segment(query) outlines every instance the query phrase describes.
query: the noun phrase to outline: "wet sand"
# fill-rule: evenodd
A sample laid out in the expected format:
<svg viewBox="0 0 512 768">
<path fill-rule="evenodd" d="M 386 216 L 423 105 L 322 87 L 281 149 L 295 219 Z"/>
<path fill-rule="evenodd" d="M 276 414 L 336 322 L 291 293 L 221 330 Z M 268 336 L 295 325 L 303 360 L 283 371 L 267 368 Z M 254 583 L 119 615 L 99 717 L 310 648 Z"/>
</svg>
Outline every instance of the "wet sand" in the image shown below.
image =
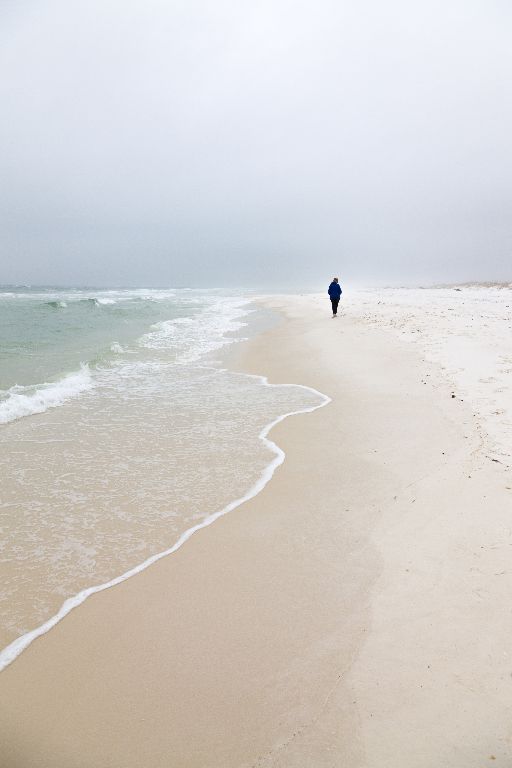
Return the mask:
<svg viewBox="0 0 512 768">
<path fill-rule="evenodd" d="M 283 323 L 233 352 L 229 364 L 247 372 L 267 375 L 272 382 L 308 384 L 333 398 L 331 404 L 312 413 L 291 417 L 275 427 L 270 435 L 286 453 L 286 460 L 259 496 L 196 534 L 183 548 L 132 579 L 90 599 L 26 651 L 0 675 L 1 768 L 236 768 L 419 767 L 500 765 L 512 759 L 512 702 L 511 611 L 512 481 L 505 467 L 490 460 L 469 402 L 451 398 L 451 387 L 432 363 L 385 328 L 371 326 L 346 314 L 332 321 L 324 297 L 268 298 L 285 316 Z M 434 384 L 424 384 L 426 367 Z"/>
</svg>

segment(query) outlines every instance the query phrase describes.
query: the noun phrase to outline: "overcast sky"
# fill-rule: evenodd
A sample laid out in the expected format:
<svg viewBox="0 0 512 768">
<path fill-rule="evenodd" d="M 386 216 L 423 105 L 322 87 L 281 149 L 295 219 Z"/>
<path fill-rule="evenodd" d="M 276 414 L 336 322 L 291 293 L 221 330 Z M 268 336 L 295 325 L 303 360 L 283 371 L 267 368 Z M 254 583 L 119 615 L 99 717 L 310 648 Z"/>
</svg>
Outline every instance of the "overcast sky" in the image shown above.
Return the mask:
<svg viewBox="0 0 512 768">
<path fill-rule="evenodd" d="M 335 274 L 350 282 L 418 283 L 480 279 L 512 279 L 512 6 L 509 0 L 256 0 L 86 0 L 0 0 L 0 283 L 116 285 L 294 285 L 318 287 Z"/>
</svg>

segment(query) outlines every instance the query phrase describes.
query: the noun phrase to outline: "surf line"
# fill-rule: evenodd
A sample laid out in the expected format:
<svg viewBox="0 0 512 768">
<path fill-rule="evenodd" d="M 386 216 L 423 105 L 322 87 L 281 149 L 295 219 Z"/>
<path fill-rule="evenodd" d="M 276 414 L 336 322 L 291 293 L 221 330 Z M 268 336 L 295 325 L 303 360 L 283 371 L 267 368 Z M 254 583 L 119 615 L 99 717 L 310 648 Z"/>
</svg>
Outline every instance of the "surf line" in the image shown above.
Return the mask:
<svg viewBox="0 0 512 768">
<path fill-rule="evenodd" d="M 9 665 L 35 640 L 48 632 L 75 608 L 81 605 L 89 597 L 117 585 L 143 571 L 153 564 L 181 548 L 196 532 L 209 526 L 217 520 L 258 495 L 268 483 L 276 470 L 284 461 L 286 454 L 275 442 L 269 439 L 268 435 L 272 428 L 290 416 L 309 413 L 325 406 L 332 401 L 330 397 L 311 387 L 299 384 L 271 384 L 265 376 L 250 374 L 240 374 L 260 381 L 263 386 L 274 387 L 291 387 L 303 389 L 319 396 L 323 400 L 317 405 L 285 413 L 274 420 L 262 429 L 257 437 L 276 455 L 263 471 L 260 477 L 245 495 L 231 502 L 222 509 L 212 514 L 200 523 L 188 529 L 181 535 L 173 546 L 148 558 L 142 563 L 132 568 L 116 578 L 102 584 L 84 589 L 64 602 L 58 612 L 38 627 L 24 634 L 12 642 L 0 652 L 0 672 Z"/>
</svg>

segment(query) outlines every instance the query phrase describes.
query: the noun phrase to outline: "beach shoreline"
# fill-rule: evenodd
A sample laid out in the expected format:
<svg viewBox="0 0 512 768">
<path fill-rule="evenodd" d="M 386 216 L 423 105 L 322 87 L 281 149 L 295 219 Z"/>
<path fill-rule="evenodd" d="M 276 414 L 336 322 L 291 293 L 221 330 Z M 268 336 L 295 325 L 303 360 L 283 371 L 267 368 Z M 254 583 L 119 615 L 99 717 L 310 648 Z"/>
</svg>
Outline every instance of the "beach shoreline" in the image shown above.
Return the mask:
<svg viewBox="0 0 512 768">
<path fill-rule="evenodd" d="M 512 626 L 506 607 L 510 578 L 506 568 L 509 483 L 502 467 L 482 458 L 482 439 L 469 404 L 452 398 L 450 385 L 429 362 L 434 386 L 424 385 L 425 359 L 388 329 L 373 327 L 347 315 L 331 321 L 323 296 L 265 298 L 263 302 L 285 316 L 281 324 L 228 352 L 228 366 L 246 373 L 269 377 L 270 383 L 294 383 L 310 387 L 332 398 L 327 407 L 294 416 L 275 425 L 270 436 L 287 458 L 259 494 L 192 537 L 183 548 L 123 584 L 94 596 L 33 645 L 0 675 L 0 716 L 5 768 L 180 766 L 219 768 L 255 766 L 408 766 L 480 766 L 492 757 L 510 759 L 508 639 Z"/>
</svg>

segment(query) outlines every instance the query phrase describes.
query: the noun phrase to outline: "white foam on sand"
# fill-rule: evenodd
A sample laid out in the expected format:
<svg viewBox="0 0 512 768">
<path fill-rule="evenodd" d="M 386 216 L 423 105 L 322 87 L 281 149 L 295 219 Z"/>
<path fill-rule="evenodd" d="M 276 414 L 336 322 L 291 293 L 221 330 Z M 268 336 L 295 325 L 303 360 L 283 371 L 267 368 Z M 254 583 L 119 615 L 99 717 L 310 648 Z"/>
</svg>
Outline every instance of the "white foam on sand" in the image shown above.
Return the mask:
<svg viewBox="0 0 512 768">
<path fill-rule="evenodd" d="M 227 334 L 234 334 L 246 325 L 245 319 L 250 312 L 247 308 L 250 302 L 246 299 L 223 298 L 205 306 L 199 314 L 186 317 L 180 317 L 156 323 L 152 326 L 150 331 L 142 336 L 139 340 L 139 345 L 148 349 L 158 350 L 173 349 L 175 353 L 175 362 L 181 364 L 189 364 L 196 363 L 208 354 L 214 352 L 231 343 L 243 340 Z"/>
<path fill-rule="evenodd" d="M 42 413 L 51 408 L 60 406 L 71 399 L 94 387 L 94 383 L 88 366 L 84 364 L 79 371 L 67 375 L 56 382 L 38 385 L 37 388 L 31 387 L 24 387 L 16 385 L 4 393 L 5 399 L 0 402 L 0 424 L 5 424 L 27 416 Z"/>
<path fill-rule="evenodd" d="M 274 442 L 267 437 L 272 428 L 290 416 L 312 412 L 327 405 L 332 399 L 312 387 L 296 384 L 269 384 L 267 377 L 248 374 L 240 374 L 259 381 L 263 386 L 280 388 L 288 386 L 299 388 L 317 395 L 321 400 L 320 404 L 285 413 L 275 419 L 263 428 L 258 437 L 274 454 L 274 458 L 267 466 L 256 483 L 249 489 L 247 493 L 184 532 L 172 547 L 152 556 L 145 561 L 106 583 L 87 588 L 65 601 L 57 613 L 38 627 L 28 632 L 15 640 L 0 652 L 0 671 L 10 664 L 35 640 L 45 634 L 75 608 L 82 604 L 88 597 L 117 585 L 136 575 L 161 559 L 175 552 L 192 537 L 194 533 L 209 526 L 221 517 L 227 514 L 259 494 L 271 479 L 276 469 L 284 462 L 285 452 Z"/>
</svg>

